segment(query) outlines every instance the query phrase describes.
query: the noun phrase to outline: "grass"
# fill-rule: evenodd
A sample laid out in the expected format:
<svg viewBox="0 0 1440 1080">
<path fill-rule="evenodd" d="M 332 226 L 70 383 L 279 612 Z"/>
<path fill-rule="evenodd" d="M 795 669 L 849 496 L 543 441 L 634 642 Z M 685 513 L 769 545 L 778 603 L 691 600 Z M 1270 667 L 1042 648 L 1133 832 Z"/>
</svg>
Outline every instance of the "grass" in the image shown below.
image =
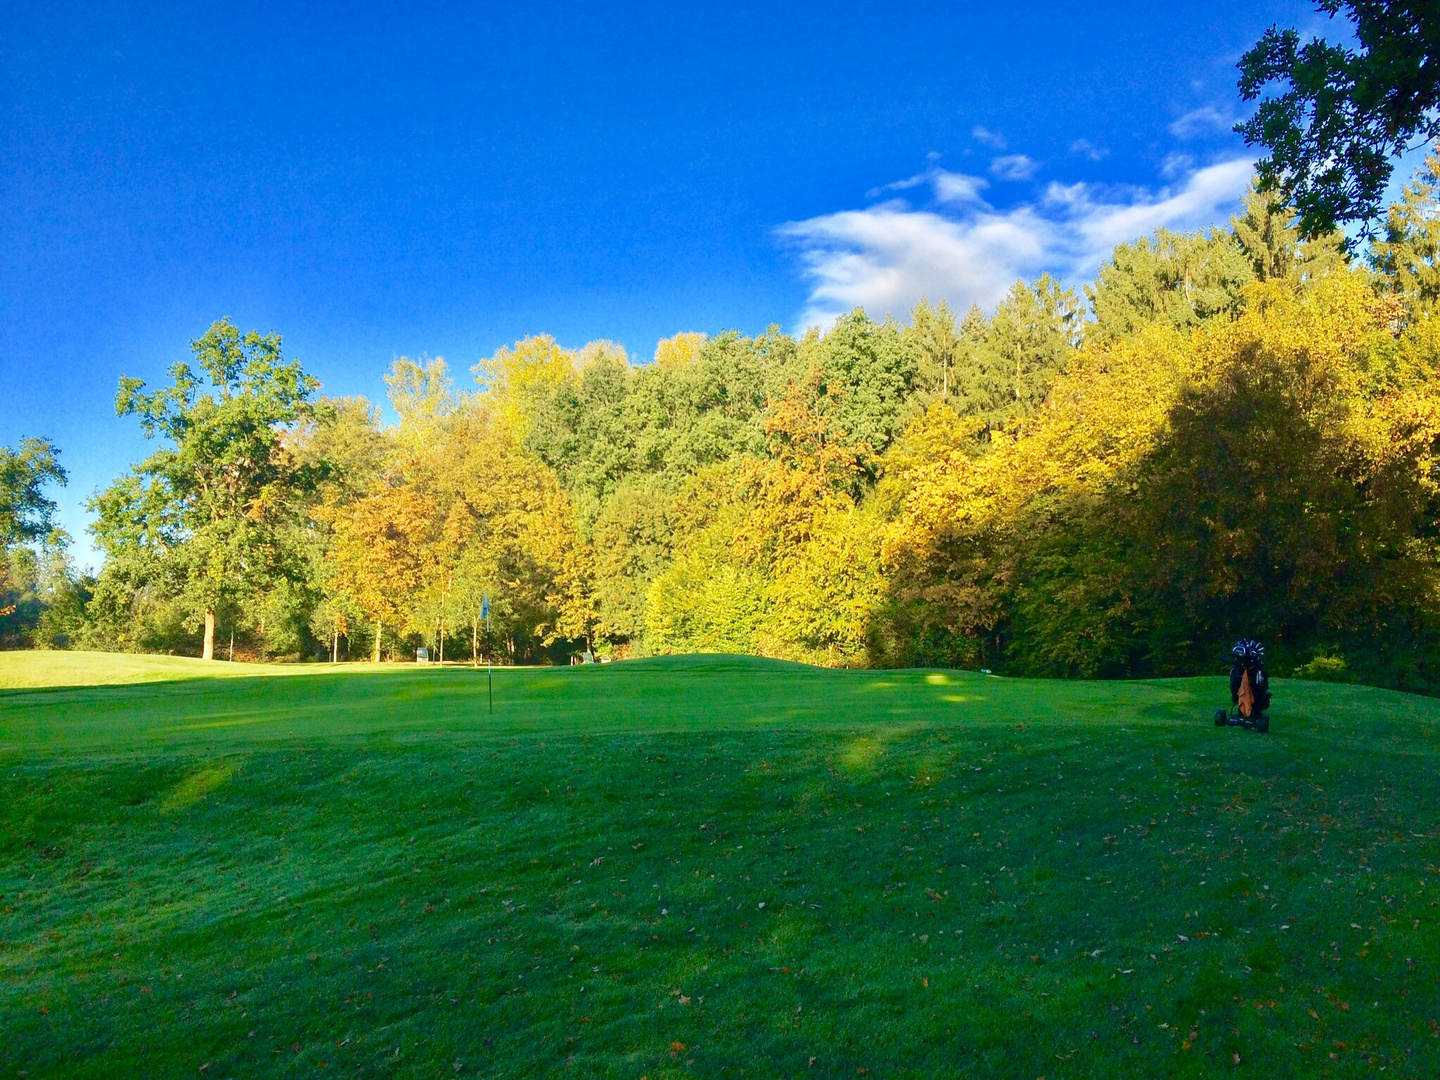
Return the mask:
<svg viewBox="0 0 1440 1080">
<path fill-rule="evenodd" d="M 158 658 L 0 654 L 0 694 L 0 1076 L 277 1076 L 890 1077 L 1356 1076 L 1440 1074 L 1440 832 L 1435 783 L 1440 756 L 1440 701 L 1351 686 L 1281 681 L 1270 736 L 1213 728 L 1207 716 L 1226 696 L 1224 678 L 1121 683 L 1011 681 L 955 672 L 831 672 L 740 658 L 685 658 L 570 669 L 497 671 L 495 716 L 485 710 L 485 674 L 462 669 L 243 669 Z"/>
<path fill-rule="evenodd" d="M 41 651 L 0 653 L 0 690 L 144 683 L 199 677 L 214 678 L 250 674 L 273 674 L 277 669 L 266 665 L 248 664 L 214 664 L 188 657 L 135 655 L 110 653 Z M 311 670 L 296 667 L 296 671 Z"/>
</svg>

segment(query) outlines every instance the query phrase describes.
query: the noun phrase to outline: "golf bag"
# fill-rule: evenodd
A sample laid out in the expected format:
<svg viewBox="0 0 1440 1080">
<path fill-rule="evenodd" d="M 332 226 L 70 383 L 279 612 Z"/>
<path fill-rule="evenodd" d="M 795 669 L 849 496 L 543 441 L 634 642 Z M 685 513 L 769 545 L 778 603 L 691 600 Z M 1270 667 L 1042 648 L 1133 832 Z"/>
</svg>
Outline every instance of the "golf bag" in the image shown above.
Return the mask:
<svg viewBox="0 0 1440 1080">
<path fill-rule="evenodd" d="M 1216 711 L 1215 726 L 1240 726 L 1264 732 L 1269 729 L 1269 719 L 1266 713 L 1271 703 L 1270 685 L 1264 665 L 1264 647 L 1255 639 L 1245 638 L 1232 647 L 1232 664 L 1230 676 L 1231 709 Z"/>
</svg>

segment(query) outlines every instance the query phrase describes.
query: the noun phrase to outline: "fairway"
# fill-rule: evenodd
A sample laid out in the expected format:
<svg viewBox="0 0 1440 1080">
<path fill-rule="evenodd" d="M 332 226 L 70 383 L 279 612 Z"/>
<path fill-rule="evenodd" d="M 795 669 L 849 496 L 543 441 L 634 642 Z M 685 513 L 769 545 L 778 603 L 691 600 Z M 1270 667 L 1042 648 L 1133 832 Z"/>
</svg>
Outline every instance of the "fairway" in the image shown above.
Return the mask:
<svg viewBox="0 0 1440 1080">
<path fill-rule="evenodd" d="M 225 665 L 165 657 L 0 653 L 0 733 L 0 1076 L 253 1076 L 900 1077 L 1347 1076 L 1440 1074 L 1440 700 L 1345 685 L 1278 680 L 1271 735 L 1213 728 L 1208 716 L 1228 699 L 1224 677 L 1115 683 L 1013 680 L 955 671 L 832 671 L 741 657 L 684 657 L 571 668 L 497 670 L 491 716 L 484 669 Z"/>
</svg>

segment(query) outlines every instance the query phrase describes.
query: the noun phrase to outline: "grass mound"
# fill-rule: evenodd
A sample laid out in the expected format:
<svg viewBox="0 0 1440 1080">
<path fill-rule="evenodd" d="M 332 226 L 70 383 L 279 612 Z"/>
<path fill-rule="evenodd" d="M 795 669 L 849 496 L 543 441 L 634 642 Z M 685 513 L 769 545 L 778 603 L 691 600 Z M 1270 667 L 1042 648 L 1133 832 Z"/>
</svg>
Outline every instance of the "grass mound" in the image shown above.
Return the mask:
<svg viewBox="0 0 1440 1080">
<path fill-rule="evenodd" d="M 1226 699 L 1224 678 L 1133 683 L 1046 683 L 951 672 L 833 672 L 745 659 L 704 657 L 496 674 L 496 714 L 486 712 L 484 672 L 402 667 L 216 680 L 204 672 L 146 685 L 83 686 L 54 674 L 49 688 L 0 696 L 0 1075 L 304 1075 L 691 1076 L 1348 1076 L 1379 1069 L 1422 1078 L 1440 1073 L 1440 833 L 1433 783 L 1440 757 L 1440 702 L 1348 685 L 1279 683 L 1271 736 L 1212 728 L 1207 713 Z"/>
</svg>

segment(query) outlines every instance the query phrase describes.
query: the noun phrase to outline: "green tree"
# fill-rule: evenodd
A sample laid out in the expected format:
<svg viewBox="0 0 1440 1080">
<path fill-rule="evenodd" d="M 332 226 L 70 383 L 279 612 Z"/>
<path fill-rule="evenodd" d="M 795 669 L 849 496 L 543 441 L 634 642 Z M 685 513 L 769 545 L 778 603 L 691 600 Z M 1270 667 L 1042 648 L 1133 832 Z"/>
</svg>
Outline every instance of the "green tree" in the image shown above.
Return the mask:
<svg viewBox="0 0 1440 1080">
<path fill-rule="evenodd" d="M 900 327 L 892 321 L 877 323 L 859 309 L 840 317 L 825 334 L 801 343 L 799 363 L 815 372 L 813 408 L 828 420 L 829 436 L 855 451 L 858 461 L 873 478 L 880 457 L 903 426 L 903 407 L 915 381 L 918 365 L 916 357 L 905 347 Z"/>
<path fill-rule="evenodd" d="M 317 398 L 312 415 L 281 434 L 285 449 L 301 464 L 310 467 L 320 479 L 314 497 L 317 505 L 328 499 L 361 497 L 371 489 L 380 476 L 394 447 L 393 440 L 382 426 L 378 408 L 362 397 Z"/>
<path fill-rule="evenodd" d="M 472 666 L 478 666 L 482 635 L 486 635 L 486 653 L 490 653 L 490 643 L 483 617 L 485 601 L 489 599 L 493 607 L 492 617 L 507 621 L 513 614 L 511 606 L 500 597 L 499 583 L 500 569 L 491 546 L 481 542 L 471 542 L 461 553 L 455 564 L 444 615 L 453 625 L 470 627 L 472 634 Z"/>
<path fill-rule="evenodd" d="M 971 415 L 980 415 L 993 428 L 1008 420 L 1031 415 L 1044 400 L 1054 375 L 1071 359 L 1078 344 L 1083 315 L 1080 297 L 1045 274 L 1032 285 L 1018 281 L 999 305 L 975 348 L 980 362 L 976 390 L 971 396 Z"/>
<path fill-rule="evenodd" d="M 1298 209 L 1301 232 L 1311 239 L 1328 234 L 1340 223 L 1375 219 L 1396 158 L 1420 135 L 1421 140 L 1440 136 L 1440 6 L 1426 0 L 1320 0 L 1316 9 L 1332 18 L 1344 11 L 1359 48 L 1315 38 L 1303 45 L 1296 29 L 1272 26 L 1239 61 L 1241 99 L 1255 101 L 1274 83 L 1284 89 L 1262 101 L 1251 119 L 1236 127 L 1250 145 L 1266 146 L 1270 154 L 1258 164 L 1262 186 Z"/>
<path fill-rule="evenodd" d="M 763 569 L 736 553 L 732 535 L 741 513 L 737 507 L 728 507 L 716 520 L 685 537 L 670 565 L 651 582 L 648 591 L 646 614 L 647 643 L 653 651 L 665 653 L 757 653 L 761 630 L 768 617 L 768 580 Z"/>
<path fill-rule="evenodd" d="M 1086 328 L 1087 335 L 1103 340 L 1123 338 L 1152 322 L 1186 329 L 1219 315 L 1235 315 L 1241 308 L 1243 287 L 1254 279 L 1254 272 L 1245 253 L 1229 237 L 1215 231 L 1180 233 L 1159 229 L 1151 236 L 1116 246 L 1111 258 L 1101 266 L 1093 284 L 1086 287 L 1095 321 Z"/>
<path fill-rule="evenodd" d="M 1372 263 L 1388 281 L 1393 291 L 1409 299 L 1417 308 L 1433 310 L 1440 306 L 1440 142 L 1410 183 L 1405 187 L 1400 201 L 1389 208 L 1384 239 L 1372 244 Z"/>
<path fill-rule="evenodd" d="M 959 410 L 959 368 L 962 358 L 962 334 L 954 314 L 944 300 L 933 306 L 923 297 L 910 313 L 910 324 L 901 331 L 904 346 L 914 359 L 916 369 L 912 391 L 906 398 L 903 414 L 906 423 L 925 413 L 934 402 L 941 402 Z"/>
<path fill-rule="evenodd" d="M 1256 281 L 1289 280 L 1296 282 L 1313 279 L 1346 264 L 1344 235 L 1336 232 L 1308 242 L 1304 241 L 1293 210 L 1284 205 L 1275 192 L 1261 190 L 1258 179 L 1253 179 L 1242 204 L 1242 214 L 1230 218 L 1235 241 L 1248 260 Z"/>
<path fill-rule="evenodd" d="M 38 649 L 69 648 L 83 643 L 86 625 L 87 608 L 93 596 L 95 580 L 91 575 L 77 571 L 73 561 L 63 547 L 48 545 L 42 550 L 40 585 L 43 607 L 31 636 L 31 644 Z"/>
<path fill-rule="evenodd" d="M 29 437 L 22 439 L 17 450 L 0 445 L 0 644 L 15 646 L 27 643 L 47 606 L 46 598 L 60 595 L 52 573 L 43 587 L 41 567 L 63 560 L 68 536 L 52 524 L 57 505 L 45 493 L 46 484 L 65 485 L 68 476 L 58 462 L 58 451 L 48 439 Z"/>
<path fill-rule="evenodd" d="M 689 335 L 683 352 L 679 344 L 656 352 L 672 359 L 636 369 L 625 407 L 625 422 L 632 443 L 636 472 L 659 477 L 667 489 L 676 489 L 685 478 L 706 467 L 737 456 L 762 454 L 765 446 L 764 420 L 767 407 L 784 389 L 795 368 L 795 342 L 773 325 L 764 336 L 749 338 L 730 331 L 697 343 Z M 688 356 L 685 363 L 674 362 L 675 354 Z"/>
<path fill-rule="evenodd" d="M 669 565 L 674 537 L 669 506 L 673 496 L 655 475 L 627 478 L 604 505 L 594 525 L 593 564 L 598 615 L 597 632 L 611 641 L 638 644 L 644 636 L 647 594 L 652 581 Z"/>
<path fill-rule="evenodd" d="M 353 598 L 342 592 L 329 592 L 314 606 L 311 613 L 310 632 L 317 639 L 328 644 L 332 663 L 338 663 L 340 656 L 340 642 L 343 637 L 347 642 L 347 653 L 353 650 L 354 642 L 365 620 L 363 611 Z"/>
<path fill-rule="evenodd" d="M 319 383 L 298 364 L 284 358 L 279 334 L 240 333 L 228 320 L 220 320 L 191 344 L 196 367 L 181 361 L 170 367 L 171 385 L 147 392 L 143 380 L 122 376 L 116 402 L 117 415 L 137 417 L 147 438 L 162 438 L 168 443 L 89 502 L 98 519 L 91 528 L 107 558 L 106 573 L 124 579 L 132 589 L 144 584 L 171 594 L 185 618 L 203 622 L 203 657 L 213 659 L 217 611 L 242 611 L 281 581 L 305 578 L 303 552 L 295 550 L 285 526 L 297 517 L 297 498 L 314 489 L 320 470 L 300 463 L 284 448 L 284 430 L 313 416 L 311 397 Z"/>
<path fill-rule="evenodd" d="M 638 464 L 634 451 L 634 433 L 626 409 L 634 373 L 623 352 L 604 343 L 590 343 L 577 358 L 578 374 L 556 387 L 550 395 L 535 404 L 525 446 L 565 477 L 582 519 L 592 523 L 601 505 L 623 477 L 634 470 Z"/>
<path fill-rule="evenodd" d="M 49 439 L 28 437 L 20 441 L 18 449 L 0 445 L 0 548 L 9 549 L 12 545 L 42 539 L 51 533 L 56 504 L 43 492 L 47 484 L 65 485 L 69 477 L 59 463 L 59 452 Z"/>
<path fill-rule="evenodd" d="M 764 419 L 768 405 L 783 392 L 797 372 L 795 341 L 773 326 L 763 335 L 751 339 L 732 332 L 702 339 L 700 335 L 680 335 L 656 349 L 663 361 L 632 368 L 615 346 L 594 342 L 578 355 L 579 372 L 554 383 L 546 394 L 532 396 L 533 409 L 525 423 L 526 446 L 563 477 L 585 536 L 590 537 L 603 507 L 628 478 L 657 477 L 665 490 L 673 490 L 701 468 L 740 455 L 764 453 Z M 511 391 L 500 391 L 502 403 Z"/>
</svg>

